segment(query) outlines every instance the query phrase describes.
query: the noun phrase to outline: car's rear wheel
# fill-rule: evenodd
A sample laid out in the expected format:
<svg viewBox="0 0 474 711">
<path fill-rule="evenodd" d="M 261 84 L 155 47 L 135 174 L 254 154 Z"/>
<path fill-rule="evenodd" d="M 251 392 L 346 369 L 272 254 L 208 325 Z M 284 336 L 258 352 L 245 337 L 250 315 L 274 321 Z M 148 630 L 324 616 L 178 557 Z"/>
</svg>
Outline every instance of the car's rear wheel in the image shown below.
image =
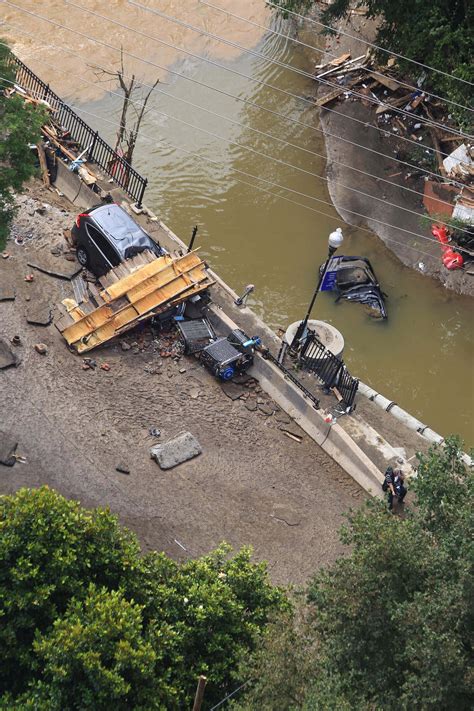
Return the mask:
<svg viewBox="0 0 474 711">
<path fill-rule="evenodd" d="M 81 265 L 81 266 L 86 267 L 88 266 L 88 255 L 86 250 L 82 247 L 78 247 L 76 251 L 77 257 L 78 260 Z"/>
</svg>

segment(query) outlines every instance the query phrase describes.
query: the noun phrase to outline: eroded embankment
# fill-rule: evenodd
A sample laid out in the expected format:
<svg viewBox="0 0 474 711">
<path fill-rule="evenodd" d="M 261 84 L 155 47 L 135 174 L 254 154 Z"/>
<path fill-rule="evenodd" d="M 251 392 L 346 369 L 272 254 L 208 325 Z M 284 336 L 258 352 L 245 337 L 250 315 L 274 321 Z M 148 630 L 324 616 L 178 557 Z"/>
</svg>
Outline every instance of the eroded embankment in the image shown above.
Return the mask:
<svg viewBox="0 0 474 711">
<path fill-rule="evenodd" d="M 460 294 L 474 295 L 474 281 L 468 270 L 448 271 L 442 264 L 439 244 L 433 240 L 429 227 L 421 218 L 425 213 L 422 201 L 424 186 L 423 170 L 417 175 L 405 164 L 417 162 L 412 146 L 388 131 L 378 130 L 374 105 L 365 106 L 356 98 L 346 97 L 331 104 L 329 108 L 320 110 L 320 122 L 324 133 L 327 156 L 327 169 L 329 193 L 336 209 L 343 219 L 350 224 L 369 227 L 400 260 L 405 265 L 442 282 L 444 286 Z M 321 61 L 329 61 L 337 56 L 350 51 L 353 58 L 364 54 L 367 48 L 364 40 L 373 41 L 375 24 L 358 15 L 353 15 L 339 23 L 337 28 L 353 36 L 339 34 L 329 37 L 325 46 L 326 52 Z M 320 94 L 328 91 L 324 84 L 314 90 Z"/>
</svg>

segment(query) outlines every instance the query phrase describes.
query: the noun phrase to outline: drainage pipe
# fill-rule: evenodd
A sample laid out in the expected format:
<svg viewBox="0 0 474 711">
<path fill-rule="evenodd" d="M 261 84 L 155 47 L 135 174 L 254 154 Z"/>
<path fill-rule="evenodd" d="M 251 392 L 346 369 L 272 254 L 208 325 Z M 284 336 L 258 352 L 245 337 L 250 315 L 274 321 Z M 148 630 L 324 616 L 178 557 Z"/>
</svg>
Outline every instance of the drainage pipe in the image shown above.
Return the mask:
<svg viewBox="0 0 474 711">
<path fill-rule="evenodd" d="M 388 399 L 363 382 L 359 382 L 358 392 L 366 397 L 387 412 L 391 414 L 400 421 L 408 428 L 417 432 L 431 443 L 440 445 L 444 443 L 444 438 L 419 420 L 398 406 L 396 402 Z M 462 461 L 468 466 L 472 466 L 473 463 L 471 457 L 464 452 L 461 457 Z"/>
</svg>

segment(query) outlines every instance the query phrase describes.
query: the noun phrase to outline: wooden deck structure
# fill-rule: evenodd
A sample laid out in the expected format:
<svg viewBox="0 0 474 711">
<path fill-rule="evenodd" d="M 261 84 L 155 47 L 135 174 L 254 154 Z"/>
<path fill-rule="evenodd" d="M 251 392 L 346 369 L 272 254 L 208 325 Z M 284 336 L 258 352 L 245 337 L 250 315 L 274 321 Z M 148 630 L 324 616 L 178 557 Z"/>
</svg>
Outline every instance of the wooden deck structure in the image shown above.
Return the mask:
<svg viewBox="0 0 474 711">
<path fill-rule="evenodd" d="M 141 321 L 152 317 L 210 287 L 215 282 L 207 275 L 206 265 L 195 252 L 176 257 L 165 255 L 158 258 L 150 252 L 142 252 L 111 270 L 99 279 L 101 290 L 94 284 L 88 283 L 86 289 L 78 283 L 73 290 L 77 299 L 64 299 L 61 308 L 63 315 L 55 325 L 68 343 L 80 353 L 86 352 L 133 328 Z"/>
</svg>

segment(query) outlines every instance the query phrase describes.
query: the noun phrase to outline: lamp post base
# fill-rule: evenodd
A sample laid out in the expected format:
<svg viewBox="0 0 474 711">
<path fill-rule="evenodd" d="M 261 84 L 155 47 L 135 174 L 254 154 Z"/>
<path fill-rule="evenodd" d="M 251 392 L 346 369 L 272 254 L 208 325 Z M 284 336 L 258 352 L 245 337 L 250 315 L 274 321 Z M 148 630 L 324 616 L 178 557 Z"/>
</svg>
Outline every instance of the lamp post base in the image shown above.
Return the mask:
<svg viewBox="0 0 474 711">
<path fill-rule="evenodd" d="M 308 329 L 315 332 L 316 336 L 325 347 L 337 357 L 341 357 L 344 349 L 344 339 L 341 333 L 331 325 L 319 320 L 310 319 L 307 323 Z M 298 321 L 291 324 L 287 329 L 283 340 L 289 346 L 291 345 L 301 321 Z"/>
</svg>

